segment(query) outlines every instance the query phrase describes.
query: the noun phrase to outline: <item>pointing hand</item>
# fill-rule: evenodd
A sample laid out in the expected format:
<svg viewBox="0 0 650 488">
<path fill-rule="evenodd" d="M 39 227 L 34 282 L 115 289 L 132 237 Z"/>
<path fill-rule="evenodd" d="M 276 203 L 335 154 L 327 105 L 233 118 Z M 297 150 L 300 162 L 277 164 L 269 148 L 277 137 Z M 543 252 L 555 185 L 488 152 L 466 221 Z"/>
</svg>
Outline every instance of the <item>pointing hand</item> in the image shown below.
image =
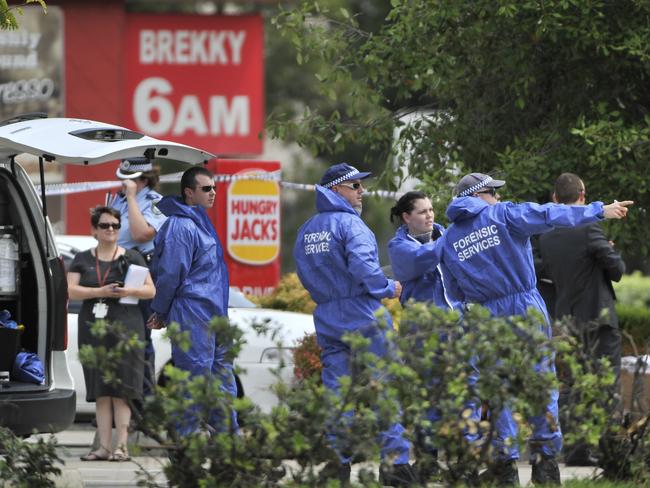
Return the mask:
<svg viewBox="0 0 650 488">
<path fill-rule="evenodd" d="M 605 219 L 619 219 L 623 218 L 627 215 L 628 209 L 627 207 L 633 204 L 633 201 L 622 201 L 620 202 L 615 200 L 614 202 L 610 204 L 603 207 Z"/>
</svg>

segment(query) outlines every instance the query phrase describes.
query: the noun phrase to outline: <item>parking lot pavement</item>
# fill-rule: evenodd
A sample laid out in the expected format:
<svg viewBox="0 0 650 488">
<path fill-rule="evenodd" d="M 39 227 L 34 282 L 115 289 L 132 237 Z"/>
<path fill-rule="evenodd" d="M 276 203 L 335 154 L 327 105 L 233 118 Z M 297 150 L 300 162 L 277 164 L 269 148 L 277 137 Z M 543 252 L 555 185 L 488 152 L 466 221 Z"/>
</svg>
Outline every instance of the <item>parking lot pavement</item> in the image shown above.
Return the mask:
<svg viewBox="0 0 650 488">
<path fill-rule="evenodd" d="M 78 423 L 68 430 L 54 434 L 60 447 L 57 451 L 65 464 L 61 466 L 62 474 L 56 481 L 56 486 L 60 488 L 111 487 L 137 487 L 137 480 L 143 478 L 137 474 L 144 470 L 159 486 L 167 486 L 166 478 L 163 472 L 163 467 L 168 458 L 156 455 L 159 450 L 149 450 L 152 444 L 144 439 L 141 443 L 138 436 L 131 436 L 135 444 L 143 449 L 139 456 L 132 456 L 132 460 L 128 462 L 109 462 L 105 461 L 85 462 L 80 460 L 80 456 L 86 454 L 94 442 L 95 430 L 91 424 Z M 47 435 L 42 435 L 29 438 L 47 437 Z"/>
<path fill-rule="evenodd" d="M 57 481 L 57 487 L 64 488 L 137 486 L 138 471 L 147 471 L 152 479 L 161 486 L 166 486 L 166 479 L 163 472 L 163 466 L 167 461 L 167 457 L 156 455 L 158 450 L 150 450 L 151 442 L 134 437 L 134 442 L 143 448 L 142 455 L 134 456 L 131 462 L 116 463 L 100 461 L 94 462 L 81 462 L 78 456 L 87 453 L 94 440 L 94 428 L 89 424 L 75 424 L 74 428 L 56 434 L 57 440 L 61 446 L 60 455 L 66 463 L 62 468 L 63 474 Z M 572 479 L 587 479 L 593 477 L 597 470 L 591 467 L 567 467 L 560 464 L 560 469 L 563 482 Z M 530 482 L 531 472 L 531 467 L 526 461 L 520 461 L 518 465 L 520 481 L 522 486 L 526 486 Z M 379 466 L 371 464 L 355 464 L 352 468 L 352 479 L 356 480 L 359 471 L 363 468 L 377 470 Z M 287 461 L 288 472 L 295 466 L 294 462 Z"/>
<path fill-rule="evenodd" d="M 163 458 L 135 457 L 132 462 L 122 463 L 92 462 L 83 462 L 76 460 L 67 461 L 62 475 L 57 481 L 56 486 L 60 488 L 106 487 L 129 486 L 137 486 L 138 470 L 146 470 L 155 482 L 161 486 L 166 486 L 166 479 L 162 471 L 163 463 L 167 461 Z M 587 479 L 593 476 L 595 468 L 577 467 L 568 467 L 560 466 L 563 483 L 572 479 Z M 520 462 L 518 464 L 521 486 L 526 486 L 530 483 L 531 469 L 529 463 Z M 363 465 L 354 465 L 352 471 L 352 481 L 357 480 L 357 474 Z M 364 467 L 378 470 L 378 466 L 369 466 Z M 286 464 L 291 465 L 291 461 Z"/>
</svg>

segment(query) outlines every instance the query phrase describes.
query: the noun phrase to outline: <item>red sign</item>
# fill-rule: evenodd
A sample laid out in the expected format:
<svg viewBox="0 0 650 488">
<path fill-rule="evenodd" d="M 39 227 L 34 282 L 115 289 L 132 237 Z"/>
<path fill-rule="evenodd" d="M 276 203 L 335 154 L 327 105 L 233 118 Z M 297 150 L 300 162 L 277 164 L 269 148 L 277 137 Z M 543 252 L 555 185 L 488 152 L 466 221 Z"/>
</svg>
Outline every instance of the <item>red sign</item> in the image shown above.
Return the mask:
<svg viewBox="0 0 650 488">
<path fill-rule="evenodd" d="M 262 150 L 262 134 L 264 121 L 263 23 L 260 15 L 232 16 L 201 16 L 129 14 L 127 18 L 127 32 L 125 64 L 125 100 L 126 126 L 155 137 L 183 143 L 222 155 L 260 154 Z"/>
<path fill-rule="evenodd" d="M 231 285 L 238 288 L 245 293 L 259 296 L 268 294 L 277 286 L 280 276 L 280 190 L 279 183 L 269 177 L 281 168 L 280 162 L 240 160 L 216 160 L 209 163 L 208 168 L 216 174 L 236 176 L 232 181 L 218 182 L 216 202 L 211 212 L 211 218 L 220 237 L 229 271 Z M 237 179 L 243 176 L 258 176 L 262 179 Z"/>
</svg>

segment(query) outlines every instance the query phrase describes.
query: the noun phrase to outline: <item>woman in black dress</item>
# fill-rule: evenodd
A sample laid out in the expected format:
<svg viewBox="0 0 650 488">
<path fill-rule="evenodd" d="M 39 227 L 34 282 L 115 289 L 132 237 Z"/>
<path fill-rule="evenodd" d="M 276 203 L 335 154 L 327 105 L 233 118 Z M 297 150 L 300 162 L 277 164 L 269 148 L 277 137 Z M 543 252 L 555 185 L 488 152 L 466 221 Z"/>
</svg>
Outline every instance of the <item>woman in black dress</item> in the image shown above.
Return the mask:
<svg viewBox="0 0 650 488">
<path fill-rule="evenodd" d="M 117 210 L 100 205 L 91 211 L 91 232 L 98 242 L 97 247 L 77 254 L 72 262 L 67 276 L 70 299 L 83 300 L 78 322 L 78 345 L 104 346 L 108 351 L 116 346 L 119 337 L 110 333 L 101 338 L 93 335 L 90 330 L 93 323 L 98 320 L 104 320 L 110 324 L 120 324 L 129 335 L 135 334 L 140 341 L 144 341 L 144 323 L 137 304 L 132 305 L 118 303 L 121 297 L 131 296 L 140 299 L 151 299 L 156 293 L 149 273 L 140 287 L 124 287 L 125 274 L 130 264 L 147 266 L 138 251 L 124 249 L 116 244 L 120 226 L 120 214 Z M 81 460 L 108 460 L 123 461 L 129 459 L 127 447 L 128 429 L 131 416 L 128 400 L 140 400 L 142 396 L 144 365 L 144 356 L 142 350 L 124 355 L 118 366 L 116 376 L 120 384 L 104 383 L 102 372 L 95 368 L 83 366 L 88 402 L 96 401 L 97 430 L 100 444 L 98 449 L 82 456 Z M 112 427 L 114 421 L 116 431 L 116 449 L 112 452 Z"/>
</svg>

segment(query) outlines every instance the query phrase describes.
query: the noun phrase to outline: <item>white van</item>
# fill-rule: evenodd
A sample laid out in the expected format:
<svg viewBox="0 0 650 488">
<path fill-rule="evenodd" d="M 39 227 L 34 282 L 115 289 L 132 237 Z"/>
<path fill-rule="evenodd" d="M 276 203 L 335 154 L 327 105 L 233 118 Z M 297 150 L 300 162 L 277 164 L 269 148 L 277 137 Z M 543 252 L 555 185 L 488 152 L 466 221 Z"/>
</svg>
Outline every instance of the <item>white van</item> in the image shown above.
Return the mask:
<svg viewBox="0 0 650 488">
<path fill-rule="evenodd" d="M 75 414 L 75 390 L 66 360 L 67 336 L 67 284 L 64 270 L 48 219 L 44 193 L 38 194 L 28 175 L 14 158 L 23 152 L 38 156 L 41 169 L 41 190 L 45 189 L 42 178 L 44 163 L 53 161 L 63 164 L 91 165 L 133 157 L 147 157 L 158 161 L 171 160 L 192 164 L 205 163 L 215 155 L 181 144 L 158 140 L 122 127 L 88 120 L 68 118 L 46 118 L 41 114 L 31 114 L 0 122 L 0 310 L 7 310 L 16 322 L 24 325 L 23 333 L 0 327 L 0 371 L 10 370 L 18 350 L 36 353 L 44 365 L 45 381 L 42 385 L 17 381 L 11 377 L 9 382 L 0 382 L 0 425 L 9 428 L 18 435 L 27 435 L 36 432 L 56 432 L 66 429 L 73 421 Z"/>
</svg>

